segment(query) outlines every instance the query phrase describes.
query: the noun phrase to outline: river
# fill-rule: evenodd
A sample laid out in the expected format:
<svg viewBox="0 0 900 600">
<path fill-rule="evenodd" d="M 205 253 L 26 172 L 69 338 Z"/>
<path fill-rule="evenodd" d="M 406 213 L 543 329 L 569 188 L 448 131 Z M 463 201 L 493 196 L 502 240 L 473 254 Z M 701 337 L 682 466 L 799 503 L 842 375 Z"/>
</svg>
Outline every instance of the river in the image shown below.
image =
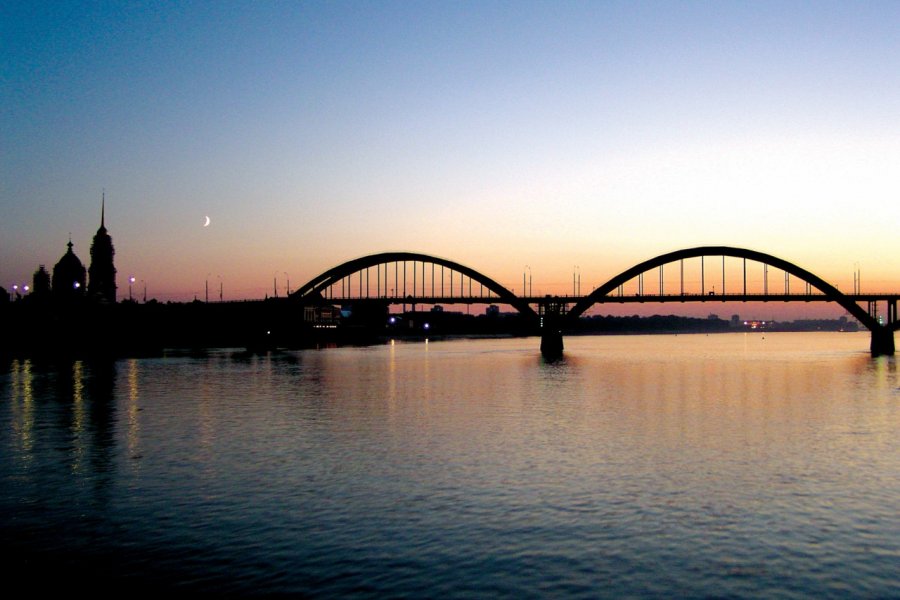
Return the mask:
<svg viewBox="0 0 900 600">
<path fill-rule="evenodd" d="M 714 335 L 568 337 L 564 359 L 549 364 L 540 358 L 537 338 L 435 341 L 352 348 L 247 354 L 225 349 L 110 362 L 10 360 L 0 366 L 0 539 L 4 549 L 3 572 L 33 590 L 170 592 L 372 597 L 900 597 L 900 378 L 895 357 L 870 357 L 866 333 L 741 333 Z"/>
</svg>

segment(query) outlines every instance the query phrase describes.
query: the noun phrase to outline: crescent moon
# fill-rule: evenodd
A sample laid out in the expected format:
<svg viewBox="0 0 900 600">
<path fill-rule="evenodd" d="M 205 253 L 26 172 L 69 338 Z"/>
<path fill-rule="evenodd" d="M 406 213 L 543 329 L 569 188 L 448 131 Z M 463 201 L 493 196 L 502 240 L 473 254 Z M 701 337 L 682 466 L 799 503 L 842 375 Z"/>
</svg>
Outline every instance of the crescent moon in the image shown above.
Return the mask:
<svg viewBox="0 0 900 600">
<path fill-rule="evenodd" d="M 203 226 L 206 227 L 207 227 L 210 225 L 211 221 L 209 215 L 205 216 L 205 222 Z"/>
</svg>

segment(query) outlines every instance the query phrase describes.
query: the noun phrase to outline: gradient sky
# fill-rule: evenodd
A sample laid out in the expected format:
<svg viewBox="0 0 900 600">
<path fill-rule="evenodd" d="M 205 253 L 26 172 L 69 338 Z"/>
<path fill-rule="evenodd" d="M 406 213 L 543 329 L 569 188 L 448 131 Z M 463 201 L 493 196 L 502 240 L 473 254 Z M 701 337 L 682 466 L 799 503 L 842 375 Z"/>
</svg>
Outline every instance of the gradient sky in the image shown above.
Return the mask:
<svg viewBox="0 0 900 600">
<path fill-rule="evenodd" d="M 511 287 L 520 288 L 525 264 L 532 269 L 535 293 L 570 291 L 574 264 L 580 267 L 583 292 L 642 260 L 680 248 L 716 244 L 747 247 L 787 259 L 849 290 L 858 263 L 866 290 L 900 290 L 900 2 L 779 2 L 89 2 L 1 2 L 0 19 L 0 285 L 28 282 L 40 262 L 51 268 L 65 250 L 69 232 L 84 263 L 98 225 L 101 193 L 106 190 L 107 224 L 115 243 L 120 298 L 132 274 L 158 299 L 190 299 L 222 281 L 226 299 L 261 297 L 289 276 L 293 287 L 345 260 L 380 251 L 406 250 L 438 255 L 470 266 Z"/>
</svg>

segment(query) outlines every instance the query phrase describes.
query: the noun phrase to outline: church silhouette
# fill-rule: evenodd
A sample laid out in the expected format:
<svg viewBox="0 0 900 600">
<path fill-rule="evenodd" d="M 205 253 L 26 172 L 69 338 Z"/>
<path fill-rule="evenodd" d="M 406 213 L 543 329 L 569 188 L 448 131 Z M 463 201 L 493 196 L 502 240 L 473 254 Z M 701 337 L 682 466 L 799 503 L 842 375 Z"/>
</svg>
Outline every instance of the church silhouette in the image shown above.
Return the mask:
<svg viewBox="0 0 900 600">
<path fill-rule="evenodd" d="M 51 280 L 44 265 L 40 265 L 33 277 L 32 295 L 38 298 L 50 296 L 57 302 L 70 303 L 87 300 L 102 304 L 116 304 L 117 291 L 114 258 L 115 252 L 112 239 L 105 226 L 105 193 L 101 203 L 101 219 L 100 226 L 93 238 L 90 250 L 91 261 L 88 270 L 72 249 L 74 245 L 70 237 L 66 252 L 54 266 Z"/>
</svg>

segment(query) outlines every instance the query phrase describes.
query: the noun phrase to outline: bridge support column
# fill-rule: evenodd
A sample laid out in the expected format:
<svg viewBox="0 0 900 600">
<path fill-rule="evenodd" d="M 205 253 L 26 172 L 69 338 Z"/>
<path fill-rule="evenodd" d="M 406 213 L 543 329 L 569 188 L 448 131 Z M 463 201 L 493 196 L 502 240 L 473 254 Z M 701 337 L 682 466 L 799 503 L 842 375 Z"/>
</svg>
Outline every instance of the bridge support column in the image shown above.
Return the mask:
<svg viewBox="0 0 900 600">
<path fill-rule="evenodd" d="M 871 344 L 870 348 L 872 356 L 889 355 L 895 355 L 895 345 L 893 331 L 887 327 L 883 326 L 879 326 L 871 331 Z"/>
<path fill-rule="evenodd" d="M 542 333 L 540 350 L 545 359 L 552 360 L 561 358 L 564 348 L 562 332 L 558 329 L 545 327 Z"/>
<path fill-rule="evenodd" d="M 559 299 L 548 296 L 539 306 L 539 315 L 541 319 L 541 353 L 546 360 L 555 360 L 562 357 L 564 347 L 561 324 L 565 310 L 565 306 Z"/>
</svg>

